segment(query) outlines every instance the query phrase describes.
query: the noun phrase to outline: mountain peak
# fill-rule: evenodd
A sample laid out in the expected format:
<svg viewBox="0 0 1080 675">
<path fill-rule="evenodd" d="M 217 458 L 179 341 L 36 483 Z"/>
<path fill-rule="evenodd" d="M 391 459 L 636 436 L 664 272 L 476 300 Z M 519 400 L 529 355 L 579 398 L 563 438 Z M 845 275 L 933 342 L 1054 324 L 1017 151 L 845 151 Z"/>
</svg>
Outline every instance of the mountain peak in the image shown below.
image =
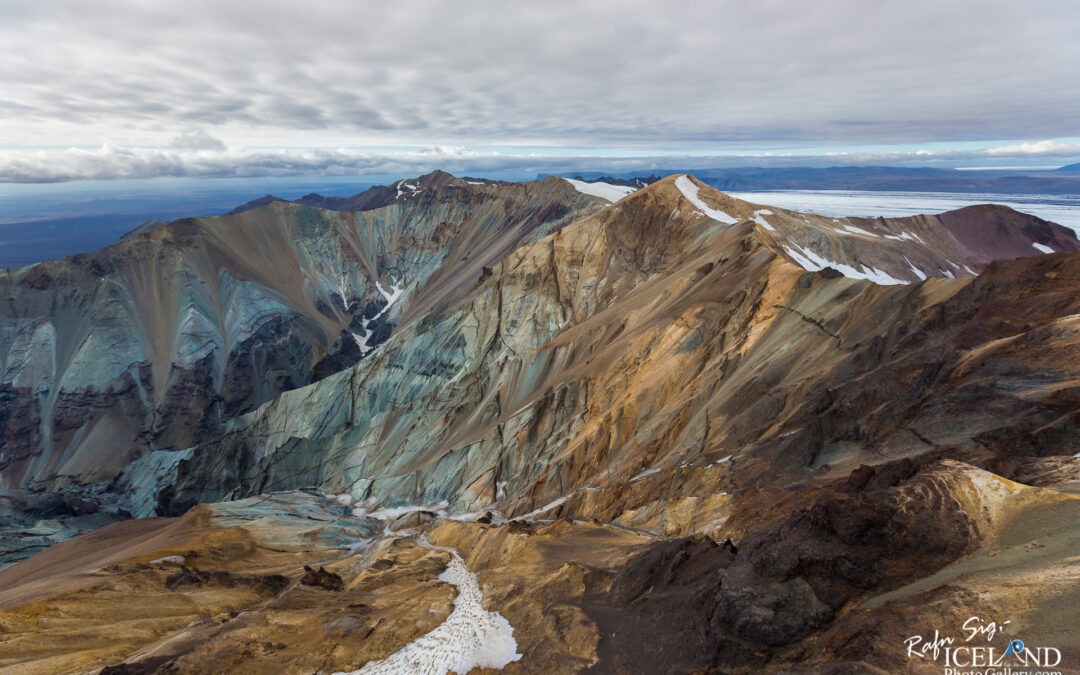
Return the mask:
<svg viewBox="0 0 1080 675">
<path fill-rule="evenodd" d="M 460 179 L 449 173 L 441 170 L 435 170 L 417 178 L 417 182 L 421 188 L 438 187 L 446 186 L 460 182 Z"/>
<path fill-rule="evenodd" d="M 233 215 L 241 213 L 275 202 L 282 202 L 286 200 L 270 194 L 264 196 L 241 205 L 231 210 L 225 215 Z"/>
</svg>

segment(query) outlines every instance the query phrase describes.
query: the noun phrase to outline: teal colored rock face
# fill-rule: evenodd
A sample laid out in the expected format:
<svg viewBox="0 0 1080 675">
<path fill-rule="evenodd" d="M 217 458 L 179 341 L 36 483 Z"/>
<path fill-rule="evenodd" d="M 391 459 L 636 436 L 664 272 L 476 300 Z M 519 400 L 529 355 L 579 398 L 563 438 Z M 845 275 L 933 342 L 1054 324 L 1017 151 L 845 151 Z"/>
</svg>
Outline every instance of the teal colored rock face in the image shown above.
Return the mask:
<svg viewBox="0 0 1080 675">
<path fill-rule="evenodd" d="M 859 672 L 902 672 L 911 661 L 899 636 L 947 617 L 1009 615 L 1038 643 L 1080 654 L 1059 628 L 1077 623 L 1075 607 L 1057 601 L 1076 588 L 1080 411 L 1080 264 L 1079 243 L 1043 221 L 994 208 L 886 221 L 835 220 L 747 204 L 680 176 L 661 180 L 603 208 L 554 179 L 516 186 L 465 188 L 444 177 L 435 191 L 399 185 L 378 211 L 339 214 L 278 202 L 215 221 L 188 221 L 142 233 L 164 264 L 141 262 L 140 283 L 116 283 L 116 301 L 84 315 L 63 307 L 21 331 L 6 323 L 7 364 L 19 370 L 0 390 L 5 438 L 56 452 L 5 455 L 8 465 L 59 484 L 87 477 L 54 469 L 126 463 L 111 479 L 44 494 L 24 489 L 0 494 L 1 564 L 126 515 L 181 517 L 125 520 L 58 544 L 0 573 L 7 662 L 36 672 L 163 669 L 179 672 L 353 672 L 367 664 L 398 663 L 426 635 L 453 649 L 468 633 L 454 617 L 466 592 L 476 612 L 500 612 L 516 644 L 496 665 L 536 673 L 618 670 L 632 663 L 637 672 L 792 671 L 846 666 Z M 143 418 L 145 447 L 116 440 Z M 16 280 L 44 293 L 54 279 L 34 278 L 32 267 Z M 77 375 L 113 380 L 73 395 Z M 107 279 L 135 278 L 129 264 Z M 1035 244 L 1064 252 L 1034 257 Z M 989 231 L 981 250 L 974 220 Z M 80 352 L 85 341 L 106 358 Z M 123 369 L 118 359 L 147 359 Z"/>
<path fill-rule="evenodd" d="M 279 202 L 230 216 L 179 221 L 140 232 L 98 252 L 0 272 L 0 296 L 8 297 L 8 308 L 0 316 L 0 394 L 5 406 L 1 417 L 0 489 L 28 486 L 47 489 L 111 478 L 123 467 L 151 450 L 182 450 L 217 436 L 226 420 L 252 410 L 282 393 L 328 376 L 365 358 L 401 322 L 475 277 L 523 241 L 558 228 L 600 205 L 557 179 L 513 186 L 473 185 L 448 177 L 432 180 L 374 211 L 342 212 Z"/>
<path fill-rule="evenodd" d="M 565 514 L 634 526 L 660 516 L 671 502 L 686 504 L 745 485 L 879 455 L 900 458 L 930 445 L 974 449 L 1000 425 L 1035 428 L 1058 423 L 1050 438 L 1069 438 L 1071 419 L 1045 386 L 1070 379 L 1069 367 L 1040 360 L 1034 376 L 968 368 L 962 354 L 1011 333 L 992 327 L 1013 311 L 985 298 L 1010 291 L 1002 277 L 971 283 L 934 266 L 947 257 L 983 266 L 983 253 L 964 244 L 957 214 L 855 225 L 741 202 L 683 176 L 661 181 L 607 207 L 557 178 L 516 185 L 476 186 L 453 183 L 421 189 L 376 210 L 343 213 L 278 202 L 223 218 L 184 221 L 153 229 L 98 254 L 9 272 L 5 278 L 33 307 L 6 321 L 6 435 L 13 440 L 3 458 L 6 485 L 55 486 L 106 478 L 136 516 L 180 514 L 194 505 L 304 488 L 347 494 L 379 508 L 445 504 L 447 513 L 493 512 L 494 518 Z M 995 220 L 1002 251 L 1039 239 L 1077 247 L 1050 225 L 1010 212 Z M 1071 300 L 1019 311 L 1045 330 L 1072 310 Z M 937 276 L 926 284 L 878 284 L 843 273 L 872 268 L 904 281 Z M 975 403 L 988 394 L 1003 401 L 992 415 Z M 981 377 L 995 382 L 990 393 L 971 385 Z"/>
<path fill-rule="evenodd" d="M 158 509 L 175 515 L 200 502 L 226 500 L 267 491 L 312 486 L 389 506 L 448 503 L 450 512 L 494 511 L 509 517 L 540 513 L 586 519 L 653 518 L 674 502 L 726 493 L 737 486 L 794 477 L 839 462 L 863 462 L 874 454 L 900 458 L 930 445 L 979 451 L 979 437 L 1007 424 L 1036 425 L 1061 417 L 1068 409 L 1041 394 L 1046 381 L 1068 382 L 1070 369 L 1040 359 L 1039 376 L 1004 375 L 991 363 L 970 371 L 962 354 L 1005 332 L 981 328 L 995 313 L 1016 311 L 986 301 L 987 295 L 1012 293 L 1007 275 L 978 281 L 939 279 L 931 284 L 876 284 L 831 270 L 805 271 L 788 254 L 782 230 L 806 228 L 800 213 L 775 216 L 769 230 L 752 218 L 760 208 L 700 189 L 738 222 L 723 224 L 694 209 L 669 179 L 511 253 L 479 281 L 446 294 L 399 327 L 370 357 L 315 384 L 293 390 L 228 423 L 222 436 L 194 448 Z M 974 403 L 988 393 L 965 385 L 989 376 L 1006 415 L 988 415 Z M 1035 324 L 1058 321 L 1076 306 L 1074 298 L 1059 307 L 1024 310 Z M 1065 430 L 1051 452 L 1063 451 Z M 922 439 L 896 420 L 917 426 Z"/>
</svg>

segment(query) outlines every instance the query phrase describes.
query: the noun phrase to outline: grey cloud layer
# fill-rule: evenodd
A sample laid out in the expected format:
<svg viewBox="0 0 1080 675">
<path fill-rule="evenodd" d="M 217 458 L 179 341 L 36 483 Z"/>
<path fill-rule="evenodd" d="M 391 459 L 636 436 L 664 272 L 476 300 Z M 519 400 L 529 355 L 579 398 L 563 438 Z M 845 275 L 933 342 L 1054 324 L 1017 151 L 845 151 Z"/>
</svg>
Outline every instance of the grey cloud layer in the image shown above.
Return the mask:
<svg viewBox="0 0 1080 675">
<path fill-rule="evenodd" d="M 1021 138 L 1056 138 L 1080 135 L 1080 14 L 1074 1 L 1033 3 L 909 1 L 901 3 L 689 2 L 447 2 L 369 3 L 326 1 L 238 3 L 200 0 L 182 3 L 62 2 L 0 2 L 0 145 L 166 145 L 183 129 L 204 128 L 231 147 L 259 145 L 478 144 L 630 145 L 641 148 L 729 144 L 884 143 Z"/>
<path fill-rule="evenodd" d="M 924 153 L 862 153 L 826 156 L 766 156 L 758 155 L 688 156 L 666 155 L 629 157 L 522 155 L 472 151 L 461 148 L 435 147 L 420 151 L 394 152 L 347 150 L 262 150 L 216 149 L 215 139 L 197 131 L 179 136 L 171 149 L 106 146 L 93 150 L 0 150 L 0 182 L 58 182 L 76 180 L 104 180 L 169 177 L 245 177 L 301 175 L 375 175 L 412 176 L 440 168 L 461 175 L 465 174 L 530 176 L 537 173 L 562 173 L 582 171 L 624 172 L 766 165 L 794 166 L 817 165 L 932 163 L 966 161 L 979 163 L 1006 158 L 1038 158 L 1053 163 L 1059 158 L 1080 156 L 1080 145 L 1046 142 L 997 147 L 979 151 Z"/>
</svg>

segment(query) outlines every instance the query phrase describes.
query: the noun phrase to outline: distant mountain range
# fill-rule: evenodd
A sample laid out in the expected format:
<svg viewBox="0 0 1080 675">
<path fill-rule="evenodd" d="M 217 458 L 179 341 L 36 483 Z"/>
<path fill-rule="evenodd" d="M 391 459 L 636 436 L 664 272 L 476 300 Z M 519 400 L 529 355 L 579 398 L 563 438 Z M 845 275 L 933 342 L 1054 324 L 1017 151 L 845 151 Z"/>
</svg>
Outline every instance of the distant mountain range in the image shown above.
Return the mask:
<svg viewBox="0 0 1080 675">
<path fill-rule="evenodd" d="M 1030 194 L 1080 194 L 1080 164 L 1073 164 L 1054 170 L 967 170 L 918 167 L 858 166 L 817 168 L 813 167 L 795 167 L 773 168 L 764 167 L 697 169 L 691 172 L 710 186 L 729 191 L 780 190 L 839 190 Z M 617 174 L 613 177 L 602 173 L 580 173 L 583 180 L 630 181 L 647 174 L 667 175 L 684 172 L 681 168 Z"/>
<path fill-rule="evenodd" d="M 861 166 L 820 168 L 810 167 L 769 168 L 765 167 L 701 169 L 690 171 L 676 169 L 616 174 L 600 172 L 580 172 L 572 177 L 576 180 L 635 188 L 646 187 L 671 174 L 691 173 L 710 186 L 726 191 L 801 190 L 905 191 L 918 192 L 1080 195 L 1080 162 L 1051 170 L 968 170 L 913 167 Z M 400 180 L 388 186 L 374 186 L 352 197 L 329 197 L 314 192 L 291 202 L 297 204 L 339 211 L 368 210 L 387 206 L 406 197 L 413 191 L 449 184 L 455 178 L 448 173 L 436 171 L 420 178 Z M 225 215 L 234 215 L 274 202 L 290 201 L 268 194 L 233 209 Z M 508 185 L 507 181 L 465 177 L 460 180 L 473 184 Z M 162 222 L 148 222 L 130 234 L 136 234 L 160 226 Z M 537 179 L 550 175 L 541 173 Z"/>
</svg>

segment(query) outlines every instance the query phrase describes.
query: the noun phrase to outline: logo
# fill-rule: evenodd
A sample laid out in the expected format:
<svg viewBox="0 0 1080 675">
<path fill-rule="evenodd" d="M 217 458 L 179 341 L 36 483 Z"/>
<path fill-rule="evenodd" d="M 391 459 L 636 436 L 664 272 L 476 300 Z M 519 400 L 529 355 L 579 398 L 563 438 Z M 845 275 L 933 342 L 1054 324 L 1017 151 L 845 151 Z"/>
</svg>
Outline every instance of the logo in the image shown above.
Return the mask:
<svg viewBox="0 0 1080 675">
<path fill-rule="evenodd" d="M 1011 621 L 985 621 L 977 616 L 972 616 L 961 625 L 961 639 L 943 635 L 936 628 L 932 635 L 913 635 L 905 639 L 907 658 L 936 662 L 943 668 L 943 675 L 1061 675 L 1062 671 L 1054 669 L 1061 664 L 1061 651 L 1055 647 L 1031 644 L 1018 637 L 1010 637 L 1002 641 L 1002 635 Z"/>
</svg>

